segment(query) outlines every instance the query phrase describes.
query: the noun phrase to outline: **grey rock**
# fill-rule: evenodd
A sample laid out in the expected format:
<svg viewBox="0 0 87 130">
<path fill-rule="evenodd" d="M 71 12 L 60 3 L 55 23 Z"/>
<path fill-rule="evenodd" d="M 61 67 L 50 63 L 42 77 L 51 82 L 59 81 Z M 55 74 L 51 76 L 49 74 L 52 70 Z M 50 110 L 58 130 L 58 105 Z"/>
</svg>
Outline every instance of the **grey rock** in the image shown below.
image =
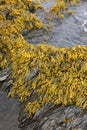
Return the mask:
<svg viewBox="0 0 87 130">
<path fill-rule="evenodd" d="M 51 103 L 49 109 L 46 107 L 45 106 L 45 110 L 44 114 L 41 115 L 41 113 L 38 114 L 38 116 L 34 116 L 34 118 L 27 122 L 28 127 L 27 128 L 27 129 L 25 128 L 24 130 L 36 130 L 34 129 L 39 130 L 74 130 L 76 127 L 76 130 L 87 130 L 87 114 L 86 110 L 84 111 L 82 111 L 82 109 L 73 105 L 67 106 L 61 106 L 63 105 L 57 106 L 53 106 Z M 79 112 L 77 115 L 76 112 L 79 111 Z"/>
<path fill-rule="evenodd" d="M 0 71 L 0 82 L 1 82 L 7 79 L 7 78 L 10 74 L 11 72 L 11 66 L 9 66 L 9 67 Z"/>
<path fill-rule="evenodd" d="M 19 108 L 19 104 L 17 100 L 15 99 L 11 99 L 7 97 L 6 93 L 4 93 L 0 92 L 0 130 L 20 130 L 20 128 L 18 128 L 18 120 Z"/>
<path fill-rule="evenodd" d="M 31 79 L 35 77 L 38 73 L 39 69 L 40 68 L 36 67 L 34 69 L 30 71 L 30 72 L 25 78 L 25 82 L 26 82 Z"/>
<path fill-rule="evenodd" d="M 29 31 L 26 29 L 25 28 L 22 32 L 22 34 L 23 36 L 28 35 Z"/>
</svg>

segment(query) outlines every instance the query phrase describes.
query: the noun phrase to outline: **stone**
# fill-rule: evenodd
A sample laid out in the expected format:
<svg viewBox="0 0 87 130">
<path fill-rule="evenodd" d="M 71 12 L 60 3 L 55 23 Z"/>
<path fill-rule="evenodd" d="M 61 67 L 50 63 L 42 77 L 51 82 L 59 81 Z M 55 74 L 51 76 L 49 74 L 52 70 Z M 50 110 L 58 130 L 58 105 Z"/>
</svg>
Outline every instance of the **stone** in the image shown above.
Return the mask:
<svg viewBox="0 0 87 130">
<path fill-rule="evenodd" d="M 29 31 L 25 28 L 24 30 L 23 28 L 22 34 L 23 36 L 28 35 Z"/>
</svg>

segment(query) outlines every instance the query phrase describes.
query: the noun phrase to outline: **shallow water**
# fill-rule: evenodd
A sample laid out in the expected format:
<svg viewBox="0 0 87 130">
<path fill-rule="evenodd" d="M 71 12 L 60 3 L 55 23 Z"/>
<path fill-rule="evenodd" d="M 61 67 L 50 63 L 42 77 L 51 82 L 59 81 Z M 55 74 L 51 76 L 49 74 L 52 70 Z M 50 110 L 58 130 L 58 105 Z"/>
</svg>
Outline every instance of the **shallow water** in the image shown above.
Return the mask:
<svg viewBox="0 0 87 130">
<path fill-rule="evenodd" d="M 76 45 L 87 45 L 87 23 L 84 22 L 87 21 L 87 3 L 86 1 L 82 1 L 80 4 L 70 8 L 70 10 L 76 11 L 74 12 L 76 13 L 72 15 L 66 14 L 65 18 L 60 20 L 55 16 L 49 13 L 48 12 L 50 8 L 54 3 L 52 0 L 52 2 L 49 0 L 50 2 L 51 3 L 43 2 L 42 5 L 43 6 L 45 10 L 44 11 L 42 10 L 37 11 L 36 15 L 47 25 L 49 26 L 49 28 L 47 32 L 44 30 L 35 31 L 31 31 L 28 35 L 25 36 L 25 39 L 31 43 L 35 43 L 33 44 L 40 43 L 48 43 L 54 45 L 58 47 L 70 47 Z M 53 20 L 48 20 L 51 18 Z"/>
</svg>

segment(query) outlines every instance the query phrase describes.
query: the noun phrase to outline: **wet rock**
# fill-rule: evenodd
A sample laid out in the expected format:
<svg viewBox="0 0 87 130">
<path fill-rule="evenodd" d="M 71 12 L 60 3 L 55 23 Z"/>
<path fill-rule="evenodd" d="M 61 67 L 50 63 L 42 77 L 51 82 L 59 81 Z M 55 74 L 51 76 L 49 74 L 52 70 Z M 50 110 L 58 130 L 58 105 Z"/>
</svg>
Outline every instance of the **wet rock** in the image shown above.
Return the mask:
<svg viewBox="0 0 87 130">
<path fill-rule="evenodd" d="M 10 74 L 11 72 L 11 66 L 8 67 L 8 68 L 0 71 L 0 82 L 5 81 Z"/>
<path fill-rule="evenodd" d="M 25 78 L 25 82 L 26 82 L 31 79 L 35 77 L 38 73 L 39 69 L 37 66 L 36 68 L 33 69 L 35 70 L 30 71 L 30 72 Z"/>
<path fill-rule="evenodd" d="M 48 23 L 48 25 L 51 25 L 51 29 L 47 29 L 49 30 L 46 34 L 46 31 L 44 31 L 41 33 L 38 32 L 40 31 L 36 31 L 34 34 L 34 31 L 30 32 L 26 37 L 25 35 L 25 40 L 33 44 L 42 43 L 46 42 L 57 47 L 70 47 L 76 45 L 87 45 L 87 28 L 85 20 L 86 22 L 87 20 L 87 14 L 85 17 L 84 13 L 87 12 L 87 1 L 85 0 L 83 1 L 79 4 L 73 7 L 73 5 L 70 9 L 71 11 L 72 9 L 75 13 L 71 15 L 71 13 L 67 13 L 63 19 L 61 20 L 58 19 L 58 17 L 49 13 L 48 12 L 50 8 L 54 3 L 55 2 L 47 0 L 49 1 L 48 3 L 44 2 L 43 1 L 42 6 L 44 6 L 44 11 L 40 10 L 39 9 L 36 13 L 37 17 L 38 17 L 45 23 L 45 27 Z M 48 19 L 50 18 L 51 20 Z M 85 26 L 84 24 L 85 21 Z"/>
<path fill-rule="evenodd" d="M 22 32 L 22 34 L 23 36 L 28 35 L 29 31 L 26 29 L 25 28 Z"/>
<path fill-rule="evenodd" d="M 31 4 L 33 5 L 29 7 L 29 11 L 32 13 L 35 13 L 35 8 L 33 4 Z"/>
<path fill-rule="evenodd" d="M 13 20 L 14 16 L 11 16 L 9 11 L 8 10 L 5 14 L 7 20 Z"/>
<path fill-rule="evenodd" d="M 1 83 L 1 86 L 0 91 L 2 91 L 8 93 L 10 90 L 12 86 L 12 82 L 14 82 L 12 80 L 8 80 L 6 81 Z"/>
<path fill-rule="evenodd" d="M 20 126 L 24 125 L 23 126 L 23 130 L 75 130 L 73 129 L 80 130 L 87 130 L 87 112 L 82 110 L 82 109 L 73 105 L 68 106 L 64 106 L 60 105 L 59 106 L 55 106 L 51 104 L 48 105 L 44 107 L 46 108 L 44 108 L 35 114 L 32 119 L 28 119 L 28 117 L 26 121 L 25 120 L 25 125 L 21 124 L 23 125 Z"/>
<path fill-rule="evenodd" d="M 79 129 L 86 130 L 87 128 L 85 127 L 87 120 L 86 116 L 79 107 L 76 107 L 72 105 L 70 106 L 65 106 L 67 107 L 61 106 L 58 108 L 57 108 L 54 110 L 53 111 L 49 116 L 48 119 L 48 121 L 45 121 L 43 125 L 41 126 L 41 130 L 46 130 L 46 129 L 50 130 L 50 129 L 54 130 L 53 129 L 57 130 L 59 129 L 63 130 L 61 129 L 66 130 L 73 130 L 74 128 Z M 76 112 L 79 111 L 81 112 L 76 116 L 75 113 Z M 67 113 L 66 111 L 65 113 L 66 109 L 68 109 Z M 81 116 L 82 112 L 83 114 L 84 116 L 83 116 Z M 84 121 L 84 117 L 85 115 L 85 123 Z M 40 130 L 39 128 L 38 130 Z"/>
<path fill-rule="evenodd" d="M 0 130 L 20 130 L 20 128 L 18 128 L 18 119 L 19 109 L 19 105 L 17 100 L 8 98 L 6 94 L 7 93 L 4 93 L 0 92 Z"/>
<path fill-rule="evenodd" d="M 0 71 L 0 91 L 7 92 L 8 93 L 10 91 L 12 84 L 13 81 L 11 77 L 10 76 L 12 67 L 11 69 L 11 64 L 9 67 Z"/>
</svg>

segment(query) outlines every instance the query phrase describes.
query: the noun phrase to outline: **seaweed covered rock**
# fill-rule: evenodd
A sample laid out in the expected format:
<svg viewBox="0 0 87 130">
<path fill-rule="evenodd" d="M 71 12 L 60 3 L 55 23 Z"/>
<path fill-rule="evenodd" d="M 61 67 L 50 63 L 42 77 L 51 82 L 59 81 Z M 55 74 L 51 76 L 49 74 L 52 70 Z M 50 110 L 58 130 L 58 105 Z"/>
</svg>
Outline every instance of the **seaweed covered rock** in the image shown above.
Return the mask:
<svg viewBox="0 0 87 130">
<path fill-rule="evenodd" d="M 69 10 L 69 7 L 74 5 L 80 2 L 80 0 L 57 0 L 56 4 L 54 5 L 50 8 L 50 12 L 57 15 L 59 18 L 63 18 L 66 13 L 72 13 L 70 14 L 74 13 L 73 10 Z"/>
<path fill-rule="evenodd" d="M 22 104 L 22 102 L 26 102 L 24 110 L 28 112 L 29 117 L 30 117 L 37 111 L 42 107 L 51 102 L 52 103 L 56 105 L 61 104 L 65 105 L 74 104 L 83 108 L 87 107 L 86 99 L 87 99 L 87 72 L 87 47 L 85 46 L 79 46 L 67 49 L 61 48 L 59 48 L 59 49 L 49 45 L 41 44 L 36 46 L 27 44 L 30 46 L 26 48 L 29 50 L 23 50 L 23 51 L 22 55 L 18 50 L 18 54 L 15 50 L 14 55 L 12 61 L 12 71 L 13 69 L 12 75 L 13 75 L 15 79 L 13 83 L 13 86 L 9 94 L 9 96 L 14 97 L 16 94 L 19 98 L 19 100 Z M 29 80 L 25 80 L 27 76 L 31 73 L 31 69 L 33 74 Z M 38 67 L 37 72 L 36 74 L 34 69 Z M 20 52 L 23 48 L 25 47 L 21 48 L 20 47 Z M 34 94 L 37 96 L 33 97 L 33 95 Z M 18 59 L 16 58 L 19 57 Z"/>
<path fill-rule="evenodd" d="M 0 64 L 0 70 L 4 69 L 7 70 L 8 66 L 11 66 L 11 74 L 10 72 L 11 80 L 11 86 L 7 96 L 11 97 L 18 98 L 20 103 L 20 114 L 22 118 L 18 119 L 22 122 L 27 122 L 27 119 L 34 119 L 35 115 L 37 117 L 38 113 L 50 104 L 54 106 L 57 106 L 61 104 L 64 105 L 69 105 L 73 104 L 77 106 L 82 107 L 83 109 L 87 108 L 87 46 L 77 46 L 70 48 L 57 48 L 53 46 L 47 44 L 43 44 L 33 45 L 25 41 L 23 36 L 22 35 L 22 31 L 27 28 L 28 30 L 35 29 L 39 29 L 43 27 L 43 23 L 33 14 L 30 12 L 32 12 L 29 8 L 32 6 L 31 1 L 17 0 L 9 1 L 11 0 L 5 0 L 0 2 Z M 33 6 L 34 10 L 35 10 L 41 6 L 36 4 L 35 5 L 35 9 Z M 7 75 L 7 77 L 3 79 L 3 77 L 0 77 L 1 82 L 6 79 L 9 76 Z M 7 74 L 8 71 L 5 73 Z M 1 73 L 0 76 L 2 76 Z"/>
<path fill-rule="evenodd" d="M 0 59 L 1 65 L 0 63 L 0 68 L 6 68 L 10 63 L 10 58 L 11 52 L 14 48 L 15 43 L 17 38 L 21 36 L 22 38 L 22 34 L 21 34 L 24 29 L 28 29 L 29 31 L 33 29 L 39 29 L 43 27 L 43 23 L 34 15 L 36 14 L 32 14 L 29 10 L 30 6 L 31 8 L 33 3 L 33 7 L 35 11 L 36 10 L 39 8 L 43 8 L 37 3 L 35 4 L 31 1 L 25 0 L 27 1 L 21 0 L 12 0 L 14 1 L 6 0 L 1 0 L 0 3 Z M 4 55 L 6 54 L 8 53 L 8 55 Z"/>
<path fill-rule="evenodd" d="M 21 122 L 20 126 L 22 126 L 24 130 L 47 130 L 45 129 L 50 130 L 55 130 L 53 129 L 58 130 L 86 130 L 87 128 L 87 123 L 86 125 L 87 119 L 87 110 L 84 111 L 80 108 L 73 105 L 69 105 L 65 106 L 60 105 L 56 106 L 56 107 L 50 104 L 46 106 L 45 107 L 45 108 L 37 114 L 30 120 L 28 118 L 26 121 L 24 117 L 23 120 L 24 121 L 26 122 Z"/>
</svg>

